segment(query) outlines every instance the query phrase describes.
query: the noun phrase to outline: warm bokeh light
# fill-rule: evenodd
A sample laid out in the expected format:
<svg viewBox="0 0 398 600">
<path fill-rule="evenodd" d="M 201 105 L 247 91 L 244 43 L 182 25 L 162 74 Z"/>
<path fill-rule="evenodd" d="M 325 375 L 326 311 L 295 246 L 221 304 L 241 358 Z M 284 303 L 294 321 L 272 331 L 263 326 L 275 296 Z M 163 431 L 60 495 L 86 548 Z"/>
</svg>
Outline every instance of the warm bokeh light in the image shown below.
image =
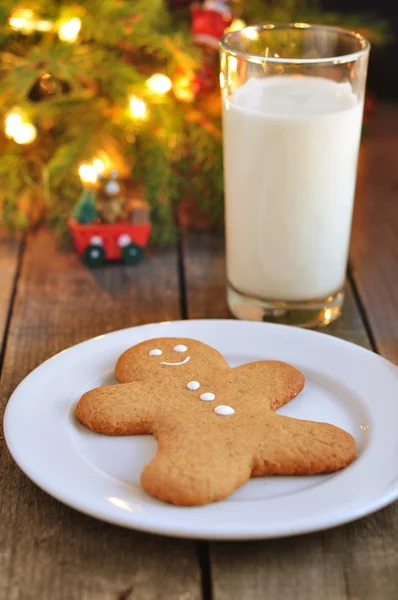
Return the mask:
<svg viewBox="0 0 398 600">
<path fill-rule="evenodd" d="M 37 135 L 37 129 L 33 124 L 29 123 L 25 123 L 21 122 L 13 136 L 15 142 L 22 145 L 32 143 L 36 139 Z"/>
<path fill-rule="evenodd" d="M 79 169 L 79 175 L 83 183 L 89 183 L 93 184 L 97 182 L 97 178 L 98 174 L 95 167 L 91 165 L 82 164 Z"/>
<path fill-rule="evenodd" d="M 6 136 L 10 138 L 14 138 L 15 134 L 22 123 L 22 117 L 19 113 L 13 112 L 7 115 L 5 119 L 5 130 Z"/>
<path fill-rule="evenodd" d="M 47 32 L 53 30 L 53 25 L 51 21 L 37 19 L 33 11 L 26 9 L 18 9 L 12 13 L 8 21 L 10 26 L 14 29 L 26 34 L 30 34 L 34 31 Z"/>
<path fill-rule="evenodd" d="M 147 107 L 144 101 L 134 96 L 130 98 L 129 104 L 130 112 L 132 117 L 138 119 L 145 119 L 147 115 Z"/>
<path fill-rule="evenodd" d="M 234 20 L 231 24 L 226 30 L 226 32 L 237 31 L 239 31 L 245 27 L 246 27 L 246 23 L 242 19 L 236 18 L 238 19 L 234 19 Z"/>
<path fill-rule="evenodd" d="M 9 17 L 9 25 L 14 29 L 29 33 L 34 30 L 34 13 L 30 10 L 25 9 L 21 9 L 16 11 Z"/>
<path fill-rule="evenodd" d="M 105 169 L 105 165 L 103 161 L 101 159 L 97 158 L 93 160 L 93 166 L 97 174 L 101 174 L 104 173 Z"/>
<path fill-rule="evenodd" d="M 246 38 L 250 39 L 251 40 L 257 40 L 259 36 L 259 34 L 256 28 L 252 27 L 248 27 L 247 29 L 246 27 L 245 34 Z"/>
<path fill-rule="evenodd" d="M 58 30 L 58 35 L 60 40 L 71 43 L 76 42 L 81 28 L 81 20 L 76 17 L 60 24 Z"/>
<path fill-rule="evenodd" d="M 53 25 L 51 21 L 42 20 L 38 20 L 34 22 L 34 27 L 36 31 L 45 32 L 51 31 L 53 29 Z"/>
<path fill-rule="evenodd" d="M 175 97 L 179 100 L 183 102 L 189 102 L 193 101 L 194 97 L 194 92 L 193 92 L 191 79 L 184 75 L 177 75 L 173 80 L 173 90 Z"/>
<path fill-rule="evenodd" d="M 146 84 L 149 89 L 154 93 L 161 95 L 166 94 L 171 89 L 172 85 L 171 79 L 167 76 L 162 74 L 154 74 L 147 80 Z"/>
</svg>

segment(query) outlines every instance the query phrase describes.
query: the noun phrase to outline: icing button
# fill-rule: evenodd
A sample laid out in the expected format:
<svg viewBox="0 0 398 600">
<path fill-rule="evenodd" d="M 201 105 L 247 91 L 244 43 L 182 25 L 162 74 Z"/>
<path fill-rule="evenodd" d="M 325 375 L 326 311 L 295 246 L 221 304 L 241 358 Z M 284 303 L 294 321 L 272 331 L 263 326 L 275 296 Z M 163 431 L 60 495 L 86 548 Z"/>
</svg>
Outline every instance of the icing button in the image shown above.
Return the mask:
<svg viewBox="0 0 398 600">
<path fill-rule="evenodd" d="M 196 381 L 190 381 L 186 386 L 189 390 L 194 391 L 200 388 L 200 383 Z"/>
<path fill-rule="evenodd" d="M 215 398 L 215 394 L 210 392 L 208 392 L 200 395 L 200 400 L 205 401 L 213 401 Z"/>
<path fill-rule="evenodd" d="M 225 416 L 227 415 L 231 415 L 235 413 L 235 411 L 232 407 L 225 405 L 218 405 L 214 410 L 215 413 L 219 415 L 223 415 Z"/>
</svg>

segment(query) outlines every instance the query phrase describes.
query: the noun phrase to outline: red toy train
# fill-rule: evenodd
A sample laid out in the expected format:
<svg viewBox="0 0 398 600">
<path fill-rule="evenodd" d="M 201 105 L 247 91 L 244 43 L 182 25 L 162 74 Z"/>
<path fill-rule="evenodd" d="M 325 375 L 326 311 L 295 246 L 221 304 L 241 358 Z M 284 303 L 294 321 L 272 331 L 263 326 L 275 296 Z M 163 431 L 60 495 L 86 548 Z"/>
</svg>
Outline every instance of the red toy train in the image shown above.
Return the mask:
<svg viewBox="0 0 398 600">
<path fill-rule="evenodd" d="M 71 218 L 68 223 L 76 250 L 82 257 L 85 263 L 90 266 L 100 266 L 104 261 L 122 260 L 129 265 L 136 265 L 142 260 L 144 253 L 144 249 L 147 244 L 151 231 L 151 223 L 145 223 L 136 224 L 125 222 L 110 224 L 97 223 L 81 224 Z"/>
</svg>

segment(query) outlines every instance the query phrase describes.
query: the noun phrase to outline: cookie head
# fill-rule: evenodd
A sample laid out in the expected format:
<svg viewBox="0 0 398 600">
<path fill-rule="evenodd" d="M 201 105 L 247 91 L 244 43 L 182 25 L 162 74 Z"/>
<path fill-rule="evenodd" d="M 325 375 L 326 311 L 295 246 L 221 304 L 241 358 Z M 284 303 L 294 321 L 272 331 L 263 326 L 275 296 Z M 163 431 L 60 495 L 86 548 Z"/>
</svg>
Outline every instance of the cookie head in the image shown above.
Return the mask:
<svg viewBox="0 0 398 600">
<path fill-rule="evenodd" d="M 228 363 L 220 353 L 206 344 L 188 338 L 155 338 L 141 343 L 125 351 L 118 360 L 115 371 L 116 378 L 121 383 L 126 383 L 134 381 L 143 381 L 150 378 L 158 378 L 181 379 L 185 381 L 199 377 L 201 373 L 207 373 L 219 368 L 228 368 Z"/>
</svg>

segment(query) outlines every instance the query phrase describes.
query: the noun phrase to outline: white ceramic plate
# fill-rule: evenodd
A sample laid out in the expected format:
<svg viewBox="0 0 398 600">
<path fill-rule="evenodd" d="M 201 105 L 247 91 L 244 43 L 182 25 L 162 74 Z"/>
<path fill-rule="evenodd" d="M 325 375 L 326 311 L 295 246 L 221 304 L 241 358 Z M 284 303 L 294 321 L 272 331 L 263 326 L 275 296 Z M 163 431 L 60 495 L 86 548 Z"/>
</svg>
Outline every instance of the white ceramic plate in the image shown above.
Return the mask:
<svg viewBox="0 0 398 600">
<path fill-rule="evenodd" d="M 247 539 L 281 537 L 324 529 L 353 520 L 383 507 L 398 498 L 398 368 L 382 358 L 357 346 L 320 333 L 278 325 L 228 320 L 171 322 L 132 328 L 108 334 L 77 345 L 55 356 L 33 371 L 18 387 L 9 401 L 5 417 L 5 435 L 8 446 L 15 460 L 28 477 L 49 494 L 76 509 L 100 519 L 126 527 L 175 536 L 218 539 Z M 156 442 L 151 436 L 131 437 L 108 437 L 93 433 L 80 425 L 74 417 L 74 406 L 83 392 L 97 386 L 114 382 L 113 369 L 117 357 L 127 348 L 146 339 L 163 336 L 196 338 L 215 347 L 226 356 L 232 366 L 260 359 L 276 359 L 286 361 L 298 367 L 307 377 L 304 391 L 279 412 L 291 416 L 333 423 L 349 431 L 358 441 L 358 457 L 347 469 L 332 475 L 309 477 L 270 477 L 251 480 L 225 501 L 199 508 L 183 508 L 167 505 L 146 495 L 139 485 L 142 468 L 155 454 Z"/>
</svg>

